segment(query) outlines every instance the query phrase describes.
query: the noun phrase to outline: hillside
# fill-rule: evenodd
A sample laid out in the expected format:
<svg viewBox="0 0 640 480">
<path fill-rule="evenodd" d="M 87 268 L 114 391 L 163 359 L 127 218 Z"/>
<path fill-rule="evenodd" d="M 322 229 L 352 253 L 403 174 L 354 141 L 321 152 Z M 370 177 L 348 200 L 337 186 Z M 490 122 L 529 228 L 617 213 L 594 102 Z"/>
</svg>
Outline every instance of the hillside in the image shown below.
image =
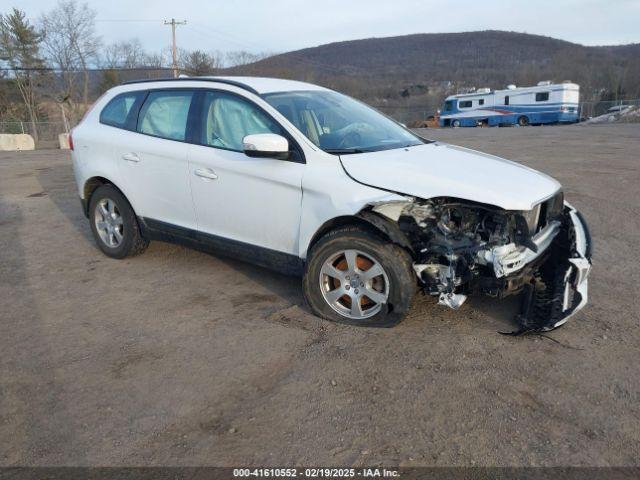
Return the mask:
<svg viewBox="0 0 640 480">
<path fill-rule="evenodd" d="M 249 65 L 229 70 L 228 73 L 239 74 L 267 75 L 313 81 L 342 90 L 373 103 L 381 103 L 400 98 L 405 104 L 410 97 L 423 97 L 421 103 L 433 103 L 427 97 L 438 97 L 464 87 L 482 87 L 501 88 L 510 83 L 525 85 L 548 79 L 559 81 L 569 79 L 581 85 L 583 99 L 622 96 L 640 98 L 640 44 L 616 46 L 590 47 L 543 36 L 499 31 L 434 34 L 420 34 L 383 38 L 373 38 L 333 43 L 277 55 Z"/>
</svg>

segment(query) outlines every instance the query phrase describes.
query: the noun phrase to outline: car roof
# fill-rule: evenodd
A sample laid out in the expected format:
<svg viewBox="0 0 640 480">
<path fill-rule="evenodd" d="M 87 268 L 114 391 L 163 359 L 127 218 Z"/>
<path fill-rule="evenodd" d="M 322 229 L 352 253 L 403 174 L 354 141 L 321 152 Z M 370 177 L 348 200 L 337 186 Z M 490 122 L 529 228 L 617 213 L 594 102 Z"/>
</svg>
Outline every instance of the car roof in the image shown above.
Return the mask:
<svg viewBox="0 0 640 480">
<path fill-rule="evenodd" d="M 263 77 L 241 76 L 195 76 L 191 77 L 185 76 L 184 77 L 174 78 L 148 79 L 125 82 L 125 84 L 152 83 L 160 82 L 164 83 L 181 82 L 187 81 L 196 82 L 201 81 L 234 85 L 259 95 L 278 92 L 321 90 L 328 90 L 320 86 L 304 82 L 292 80 Z"/>
<path fill-rule="evenodd" d="M 305 82 L 293 80 L 264 77 L 238 76 L 229 76 L 227 77 L 210 77 L 208 78 L 234 81 L 249 86 L 261 94 L 278 92 L 291 91 L 326 90 L 326 89 L 320 86 Z"/>
</svg>

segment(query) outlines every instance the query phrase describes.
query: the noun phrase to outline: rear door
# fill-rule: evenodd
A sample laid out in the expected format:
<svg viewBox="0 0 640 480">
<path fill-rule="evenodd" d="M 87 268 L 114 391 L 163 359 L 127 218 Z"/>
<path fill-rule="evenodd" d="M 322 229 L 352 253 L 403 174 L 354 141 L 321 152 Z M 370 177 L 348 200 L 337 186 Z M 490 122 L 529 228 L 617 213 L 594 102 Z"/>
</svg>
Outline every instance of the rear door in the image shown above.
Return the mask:
<svg viewBox="0 0 640 480">
<path fill-rule="evenodd" d="M 189 182 L 189 168 L 187 160 L 188 145 L 185 141 L 187 121 L 195 91 L 190 89 L 175 89 L 173 90 L 151 90 L 147 95 L 137 117 L 136 131 L 123 132 L 123 138 L 119 138 L 116 147 L 116 157 L 120 165 L 121 177 L 126 184 L 127 194 L 137 214 L 151 223 L 155 221 L 196 230 L 196 222 Z"/>
<path fill-rule="evenodd" d="M 191 189 L 200 232 L 273 250 L 297 255 L 302 195 L 301 182 L 305 166 L 301 152 L 296 150 L 291 160 L 281 160 L 270 158 L 253 158 L 243 154 L 242 139 L 249 134 L 267 133 L 286 134 L 282 127 L 257 105 L 244 97 L 229 92 L 216 90 L 203 90 L 199 96 L 199 111 L 194 129 L 197 133 L 190 148 L 189 161 Z"/>
</svg>

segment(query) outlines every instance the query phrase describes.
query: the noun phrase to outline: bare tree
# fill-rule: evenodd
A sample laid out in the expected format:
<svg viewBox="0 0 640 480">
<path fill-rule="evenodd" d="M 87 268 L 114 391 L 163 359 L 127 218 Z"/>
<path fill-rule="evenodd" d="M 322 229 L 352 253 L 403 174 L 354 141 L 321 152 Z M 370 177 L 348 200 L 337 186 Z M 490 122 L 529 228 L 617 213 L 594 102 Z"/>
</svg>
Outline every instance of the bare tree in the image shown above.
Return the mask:
<svg viewBox="0 0 640 480">
<path fill-rule="evenodd" d="M 271 56 L 273 55 L 267 52 L 255 53 L 248 52 L 248 51 L 241 50 L 239 51 L 232 51 L 227 53 L 226 57 L 226 61 L 229 67 L 232 67 L 250 64 Z"/>
<path fill-rule="evenodd" d="M 36 78 L 39 74 L 38 70 L 43 67 L 43 61 L 40 55 L 40 48 L 41 36 L 25 17 L 25 13 L 14 8 L 11 14 L 0 15 L 0 59 L 7 64 L 13 71 L 13 78 L 23 100 L 32 128 L 34 140 L 38 140 L 36 125 L 37 119 L 37 107 Z"/>
<path fill-rule="evenodd" d="M 86 3 L 80 4 L 75 0 L 59 0 L 57 6 L 48 13 L 42 15 L 41 20 L 44 47 L 50 61 L 62 71 L 69 97 L 73 98 L 76 72 L 81 70 L 83 79 L 82 100 L 84 108 L 88 104 L 89 94 L 89 74 L 90 64 L 97 58 L 97 54 L 101 44 L 100 38 L 95 34 L 95 22 L 96 12 L 88 7 Z"/>
<path fill-rule="evenodd" d="M 130 40 L 117 42 L 109 45 L 104 48 L 100 57 L 100 65 L 105 68 L 120 68 L 133 69 L 142 66 L 146 66 L 147 60 L 147 55 L 144 50 L 140 41 L 137 37 Z"/>
<path fill-rule="evenodd" d="M 219 52 L 212 52 L 208 53 L 200 50 L 191 51 L 181 50 L 179 53 L 179 63 L 180 69 L 190 75 L 203 75 L 212 74 L 224 67 L 223 55 Z"/>
</svg>

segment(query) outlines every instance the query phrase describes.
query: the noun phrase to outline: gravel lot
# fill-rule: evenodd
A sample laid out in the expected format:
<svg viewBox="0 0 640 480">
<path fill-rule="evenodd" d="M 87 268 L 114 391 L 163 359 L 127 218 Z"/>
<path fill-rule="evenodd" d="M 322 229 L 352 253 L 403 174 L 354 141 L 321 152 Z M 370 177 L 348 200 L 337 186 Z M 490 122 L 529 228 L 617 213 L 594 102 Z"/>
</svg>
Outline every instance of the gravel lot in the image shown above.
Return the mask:
<svg viewBox="0 0 640 480">
<path fill-rule="evenodd" d="M 596 243 L 589 306 L 564 327 L 546 336 L 504 337 L 495 332 L 512 329 L 517 302 L 473 297 L 457 313 L 439 306 L 431 299 L 419 297 L 408 320 L 393 329 L 360 329 L 326 323 L 310 315 L 303 303 L 300 281 L 242 263 L 167 244 L 153 243 L 144 255 L 123 261 L 107 259 L 95 246 L 77 198 L 68 154 L 56 150 L 0 154 L 0 464 L 5 465 L 402 465 L 547 465 L 638 465 L 640 456 L 640 377 L 638 365 L 640 341 L 638 306 L 640 222 L 640 125 L 588 126 L 429 130 L 428 136 L 511 158 L 553 175 L 565 185 L 566 197 L 587 216 Z"/>
</svg>

